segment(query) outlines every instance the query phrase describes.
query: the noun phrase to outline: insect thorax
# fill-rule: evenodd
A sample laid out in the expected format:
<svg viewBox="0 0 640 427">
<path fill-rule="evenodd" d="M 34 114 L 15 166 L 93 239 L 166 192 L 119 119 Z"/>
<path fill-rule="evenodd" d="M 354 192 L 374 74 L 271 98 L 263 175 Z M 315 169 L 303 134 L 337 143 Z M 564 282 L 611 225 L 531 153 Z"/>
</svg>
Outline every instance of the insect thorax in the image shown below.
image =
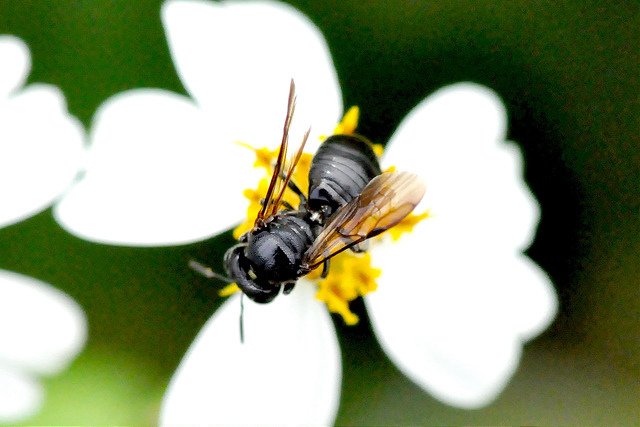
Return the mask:
<svg viewBox="0 0 640 427">
<path fill-rule="evenodd" d="M 307 219 L 308 213 L 297 211 L 276 215 L 260 229 L 251 233 L 248 237 L 245 253 L 255 276 L 266 282 L 275 283 L 294 281 L 299 277 L 299 271 L 303 256 L 312 243 L 316 236 L 311 225 Z"/>
</svg>

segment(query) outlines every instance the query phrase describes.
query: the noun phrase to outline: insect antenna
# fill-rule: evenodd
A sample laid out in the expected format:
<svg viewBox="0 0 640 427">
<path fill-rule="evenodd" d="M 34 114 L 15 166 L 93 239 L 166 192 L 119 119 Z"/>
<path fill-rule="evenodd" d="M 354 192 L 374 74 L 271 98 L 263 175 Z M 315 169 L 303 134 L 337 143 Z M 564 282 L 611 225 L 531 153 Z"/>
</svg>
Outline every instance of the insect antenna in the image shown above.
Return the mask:
<svg viewBox="0 0 640 427">
<path fill-rule="evenodd" d="M 300 203 L 304 205 L 307 201 L 306 197 L 300 188 L 290 179 L 287 183 L 287 185 L 300 199 Z M 280 178 L 284 181 L 286 181 L 287 177 L 286 176 L 282 171 L 280 174 Z"/>
<path fill-rule="evenodd" d="M 203 276 L 210 279 L 217 279 L 223 281 L 227 283 L 233 283 L 234 281 L 227 277 L 217 273 L 210 267 L 199 262 L 195 260 L 191 259 L 188 264 L 191 269 Z"/>
<path fill-rule="evenodd" d="M 239 325 L 240 341 L 243 345 L 244 343 L 244 302 L 243 304 L 244 293 L 241 293 L 240 298 L 240 308 Z"/>
</svg>

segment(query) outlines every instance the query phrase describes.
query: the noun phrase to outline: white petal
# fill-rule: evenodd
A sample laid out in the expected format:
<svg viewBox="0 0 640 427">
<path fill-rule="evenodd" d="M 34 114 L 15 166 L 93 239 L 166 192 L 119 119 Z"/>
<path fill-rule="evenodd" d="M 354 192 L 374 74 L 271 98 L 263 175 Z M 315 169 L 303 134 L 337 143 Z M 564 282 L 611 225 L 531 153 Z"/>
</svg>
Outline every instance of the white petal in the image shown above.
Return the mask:
<svg viewBox="0 0 640 427">
<path fill-rule="evenodd" d="M 504 387 L 516 369 L 524 340 L 532 338 L 549 325 L 557 311 L 557 300 L 549 279 L 543 271 L 520 252 L 531 243 L 539 215 L 538 205 L 522 179 L 522 160 L 516 145 L 504 143 L 506 115 L 499 99 L 488 89 L 472 84 L 458 84 L 437 92 L 413 110 L 398 129 L 385 155 L 385 160 L 403 169 L 418 171 L 427 183 L 427 193 L 418 210 L 428 208 L 433 216 L 417 226 L 395 246 L 389 243 L 373 247 L 375 260 L 383 260 L 379 290 L 366 299 L 374 328 L 383 348 L 403 372 L 421 386 L 449 405 L 473 408 L 490 403 Z"/>
<path fill-rule="evenodd" d="M 547 274 L 541 268 L 525 255 L 519 255 L 503 265 L 498 274 L 514 286 L 508 286 L 505 290 L 504 300 L 512 302 L 506 307 L 512 311 L 508 316 L 514 322 L 514 329 L 518 331 L 520 336 L 524 340 L 529 340 L 534 338 L 546 329 L 556 317 L 558 309 L 558 301 L 556 293 Z"/>
<path fill-rule="evenodd" d="M 333 423 L 338 408 L 341 377 L 341 368 L 338 344 L 330 318 L 324 306 L 314 298 L 314 287 L 302 279 L 290 296 L 280 295 L 273 303 L 259 306 L 245 298 L 245 344 L 239 342 L 239 297 L 235 296 L 226 301 L 203 328 L 174 375 L 165 396 L 161 413 L 161 424 L 166 425 L 289 425 L 328 425 Z"/>
<path fill-rule="evenodd" d="M 489 242 L 499 247 L 526 249 L 533 238 L 539 218 L 538 204 L 523 180 L 522 159 L 517 145 L 504 142 L 506 114 L 500 99 L 489 89 L 471 83 L 461 83 L 444 88 L 429 97 L 415 108 L 404 120 L 391 140 L 385 155 L 385 163 L 396 165 L 399 169 L 418 172 L 427 184 L 427 192 L 419 209 L 429 209 L 450 235 L 449 245 L 457 247 L 482 247 Z"/>
<path fill-rule="evenodd" d="M 67 112 L 63 96 L 57 88 L 46 85 L 31 85 L 7 99 L 0 100 L 0 156 L 2 163 L 0 170 L 0 179 L 5 185 L 0 186 L 0 226 L 11 224 L 35 214 L 44 209 L 69 186 L 78 171 L 83 151 L 83 131 L 78 121 Z"/>
<path fill-rule="evenodd" d="M 267 146 L 279 142 L 286 108 L 289 80 L 294 77 L 298 91 L 298 105 L 296 112 L 301 127 L 313 126 L 309 149 L 318 144 L 318 134 L 330 132 L 338 121 L 342 110 L 341 94 L 330 54 L 322 34 L 309 19 L 292 7 L 281 3 L 257 1 L 245 2 L 167 1 L 163 7 L 162 16 L 171 52 L 179 74 L 185 86 L 201 107 L 206 110 L 233 136 L 255 145 Z M 296 141 L 300 133 L 293 132 L 292 141 Z"/>
<path fill-rule="evenodd" d="M 29 72 L 31 64 L 30 59 L 29 50 L 25 43 L 17 37 L 6 35 L 0 35 L 0 64 L 3 64 L 0 68 L 0 97 L 6 96 L 23 85 Z"/>
<path fill-rule="evenodd" d="M 255 188 L 260 173 L 252 167 L 254 160 L 253 152 L 213 133 L 208 126 L 209 119 L 187 98 L 163 90 L 136 90 L 125 92 L 107 100 L 100 108 L 95 117 L 86 175 L 66 196 L 54 210 L 55 217 L 66 230 L 91 241 L 129 245 L 169 245 L 197 241 L 214 235 L 241 221 L 245 215 L 247 202 L 241 192 L 247 188 Z"/>
<path fill-rule="evenodd" d="M 16 371 L 10 370 L 0 366 L 0 423 L 13 423 L 22 421 L 36 414 L 41 406 L 44 394 L 41 385 L 30 378 Z"/>
<path fill-rule="evenodd" d="M 472 409 L 490 403 L 504 387 L 516 369 L 523 341 L 534 336 L 548 326 L 555 315 L 557 302 L 551 283 L 541 270 L 524 256 L 502 248 L 497 248 L 489 242 L 484 250 L 461 247 L 448 247 L 448 233 L 438 229 L 438 221 L 427 219 L 399 242 L 377 245 L 372 248 L 372 255 L 382 269 L 378 291 L 367 297 L 366 301 L 375 332 L 385 352 L 407 376 L 445 403 Z"/>
<path fill-rule="evenodd" d="M 23 275 L 2 271 L 0 275 L 0 325 L 4 325 L 0 330 L 0 360 L 4 364 L 43 374 L 54 374 L 65 368 L 84 346 L 87 334 L 86 319 L 82 310 L 70 297 L 47 284 Z"/>
</svg>

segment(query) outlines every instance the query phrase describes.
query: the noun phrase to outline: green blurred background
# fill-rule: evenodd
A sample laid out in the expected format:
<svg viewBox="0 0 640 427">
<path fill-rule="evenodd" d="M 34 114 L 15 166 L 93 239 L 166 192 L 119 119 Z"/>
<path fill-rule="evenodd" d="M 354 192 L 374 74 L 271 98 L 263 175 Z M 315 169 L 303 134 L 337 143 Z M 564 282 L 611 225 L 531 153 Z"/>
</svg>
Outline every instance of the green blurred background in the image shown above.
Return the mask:
<svg viewBox="0 0 640 427">
<path fill-rule="evenodd" d="M 542 218 L 535 242 L 527 253 L 551 275 L 559 295 L 561 313 L 548 331 L 526 346 L 519 371 L 496 402 L 481 410 L 465 411 L 443 406 L 405 379 L 382 354 L 366 322 L 349 329 L 337 322 L 343 354 L 344 380 L 338 424 L 636 424 L 640 418 L 640 107 L 639 99 L 640 5 L 638 1 L 490 1 L 291 1 L 317 24 L 329 42 L 347 105 L 359 104 L 363 111 L 360 132 L 384 143 L 407 112 L 429 93 L 446 84 L 467 79 L 487 85 L 502 95 L 510 116 L 509 137 L 519 143 L 526 157 L 526 179 L 542 206 Z M 189 246 L 154 249 L 124 248 L 87 243 L 62 231 L 48 211 L 0 231 L 0 267 L 39 278 L 63 289 L 82 305 L 89 318 L 91 340 L 68 372 L 46 381 L 47 399 L 43 411 L 28 423 L 79 424 L 154 424 L 164 387 L 195 334 L 221 302 L 213 285 L 189 272 L 185 262 L 193 256 L 216 264 L 233 239 L 228 235 Z M 98 105 L 116 92 L 139 87 L 161 87 L 185 94 L 170 58 L 160 18 L 159 1 L 0 1 L 0 32 L 18 35 L 29 45 L 33 59 L 30 81 L 51 83 L 63 89 L 71 111 L 88 127 Z"/>
</svg>

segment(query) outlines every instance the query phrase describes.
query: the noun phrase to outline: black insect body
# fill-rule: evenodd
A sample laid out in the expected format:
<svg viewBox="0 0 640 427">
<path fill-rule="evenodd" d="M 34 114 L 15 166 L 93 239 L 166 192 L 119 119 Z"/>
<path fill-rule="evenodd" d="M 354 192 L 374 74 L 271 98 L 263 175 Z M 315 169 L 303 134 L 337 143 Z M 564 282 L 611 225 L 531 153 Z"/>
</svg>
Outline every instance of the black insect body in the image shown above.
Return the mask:
<svg viewBox="0 0 640 427">
<path fill-rule="evenodd" d="M 250 299 L 260 303 L 268 303 L 278 295 L 282 287 L 285 294 L 290 292 L 298 278 L 321 265 L 326 269 L 330 258 L 394 226 L 413 210 L 424 194 L 424 185 L 415 175 L 404 172 L 392 172 L 382 173 L 376 156 L 367 140 L 357 135 L 334 135 L 325 141 L 313 158 L 309 176 L 308 199 L 290 179 L 301 156 L 308 134 L 308 130 L 294 157 L 287 158 L 288 133 L 295 105 L 294 85 L 292 81 L 282 141 L 275 169 L 267 192 L 253 229 L 241 236 L 238 243 L 227 251 L 223 260 L 229 282 L 235 282 Z M 291 188 L 300 198 L 300 205 L 295 209 L 282 201 L 286 188 Z M 194 262 L 193 267 L 209 277 L 218 276 Z"/>
<path fill-rule="evenodd" d="M 225 267 L 229 275 L 246 295 L 254 301 L 262 303 L 270 302 L 278 295 L 281 285 L 285 284 L 285 293 L 291 290 L 297 279 L 309 271 L 304 265 L 304 256 L 322 230 L 327 218 L 338 209 L 357 197 L 371 180 L 381 172 L 378 161 L 369 143 L 361 137 L 353 135 L 334 135 L 325 141 L 314 157 L 309 175 L 309 197 L 307 201 L 302 194 L 299 209 L 281 211 L 269 218 L 261 225 L 241 237 L 239 244 L 231 248 L 225 255 Z"/>
<path fill-rule="evenodd" d="M 239 243 L 227 251 L 225 255 L 224 264 L 229 276 L 251 300 L 261 303 L 268 303 L 278 295 L 282 284 L 289 285 L 284 289 L 287 294 L 291 289 L 300 275 L 300 267 L 305 253 L 318 235 L 318 225 L 310 223 L 308 212 L 300 211 L 285 211 L 277 214 L 268 220 L 263 226 L 242 236 Z"/>
<path fill-rule="evenodd" d="M 370 143 L 363 138 L 355 135 L 333 135 L 322 144 L 313 158 L 309 176 L 308 209 L 314 212 L 322 213 L 323 218 L 327 218 L 339 208 L 345 205 L 359 195 L 367 184 L 376 176 L 381 173 L 378 159 L 373 150 Z"/>
</svg>

